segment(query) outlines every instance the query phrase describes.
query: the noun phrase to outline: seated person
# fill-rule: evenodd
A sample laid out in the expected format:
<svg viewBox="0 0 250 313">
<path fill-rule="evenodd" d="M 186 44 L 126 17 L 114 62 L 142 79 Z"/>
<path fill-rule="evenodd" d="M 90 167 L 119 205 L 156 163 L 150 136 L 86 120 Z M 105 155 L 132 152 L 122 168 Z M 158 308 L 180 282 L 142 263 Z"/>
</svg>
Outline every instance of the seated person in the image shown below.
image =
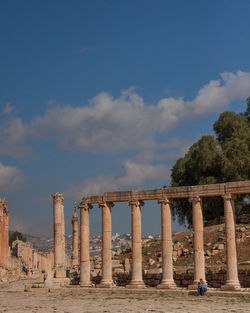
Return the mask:
<svg viewBox="0 0 250 313">
<path fill-rule="evenodd" d="M 198 282 L 198 286 L 197 290 L 200 295 L 205 295 L 203 294 L 207 291 L 207 287 L 206 284 L 201 277 L 200 282 Z"/>
</svg>

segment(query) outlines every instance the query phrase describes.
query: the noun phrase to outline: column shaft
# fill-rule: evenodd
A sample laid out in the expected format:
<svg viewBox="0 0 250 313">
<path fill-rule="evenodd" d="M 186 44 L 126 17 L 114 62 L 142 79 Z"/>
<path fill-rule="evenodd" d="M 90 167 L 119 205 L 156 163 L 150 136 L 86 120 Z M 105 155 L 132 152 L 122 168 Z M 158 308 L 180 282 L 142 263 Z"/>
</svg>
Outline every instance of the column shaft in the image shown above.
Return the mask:
<svg viewBox="0 0 250 313">
<path fill-rule="evenodd" d="M 204 254 L 203 233 L 203 218 L 201 202 L 201 198 L 197 196 L 194 197 L 189 199 L 190 202 L 192 202 L 192 210 L 193 232 L 193 237 L 194 259 L 194 278 L 193 285 L 189 285 L 189 289 L 196 289 L 198 283 L 201 277 L 205 282 L 205 261 Z"/>
<path fill-rule="evenodd" d="M 3 237 L 4 239 L 3 234 L 3 211 L 0 205 L 0 265 L 4 264 L 3 263 Z"/>
<path fill-rule="evenodd" d="M 89 286 L 91 285 L 90 278 L 90 262 L 89 241 L 89 209 L 92 208 L 89 204 L 79 205 L 80 211 L 80 286 L 83 287 Z"/>
<path fill-rule="evenodd" d="M 161 236 L 162 242 L 161 241 L 162 247 L 162 279 L 160 285 L 157 286 L 157 288 L 164 288 L 168 289 L 172 288 L 176 288 L 176 285 L 173 278 L 172 249 L 172 242 L 171 219 L 171 206 L 170 208 L 171 203 L 168 199 L 164 199 L 157 202 L 161 204 L 161 226 L 162 232 Z"/>
<path fill-rule="evenodd" d="M 65 278 L 66 276 L 65 265 L 65 241 L 63 229 L 64 229 L 64 207 L 63 205 L 64 199 L 62 194 L 57 193 L 52 195 L 53 200 L 54 216 L 54 259 L 55 277 L 58 278 Z"/>
<path fill-rule="evenodd" d="M 145 286 L 142 277 L 142 253 L 141 232 L 141 205 L 144 205 L 142 201 L 130 201 L 129 205 L 131 205 L 131 217 L 132 239 L 132 279 L 127 287 L 130 288 L 145 288 Z"/>
<path fill-rule="evenodd" d="M 224 200 L 224 216 L 225 220 L 226 238 L 226 244 L 227 266 L 227 279 L 226 284 L 221 288 L 224 290 L 240 290 L 240 285 L 238 277 L 237 256 L 236 242 L 235 229 L 234 203 L 233 198 L 231 194 L 227 194 L 223 196 Z"/>
<path fill-rule="evenodd" d="M 4 256 L 4 263 L 6 267 L 8 265 L 9 253 L 9 238 L 8 234 L 9 228 L 9 213 L 6 207 L 4 218 L 4 250 L 3 252 Z"/>
<path fill-rule="evenodd" d="M 78 256 L 78 216 L 76 212 L 74 212 L 72 220 L 72 266 L 74 267 L 78 267 L 79 263 Z"/>
<path fill-rule="evenodd" d="M 111 208 L 114 204 L 110 202 L 108 203 L 100 203 L 99 205 L 102 209 L 102 278 L 101 282 L 99 286 L 102 287 L 112 287 L 114 284 L 112 278 L 112 231 L 111 212 Z"/>
<path fill-rule="evenodd" d="M 62 229 L 62 254 L 63 264 L 65 265 L 66 256 L 65 247 L 65 226 L 64 211 L 64 205 L 62 205 L 61 210 L 61 221 L 62 221 L 61 225 Z"/>
</svg>

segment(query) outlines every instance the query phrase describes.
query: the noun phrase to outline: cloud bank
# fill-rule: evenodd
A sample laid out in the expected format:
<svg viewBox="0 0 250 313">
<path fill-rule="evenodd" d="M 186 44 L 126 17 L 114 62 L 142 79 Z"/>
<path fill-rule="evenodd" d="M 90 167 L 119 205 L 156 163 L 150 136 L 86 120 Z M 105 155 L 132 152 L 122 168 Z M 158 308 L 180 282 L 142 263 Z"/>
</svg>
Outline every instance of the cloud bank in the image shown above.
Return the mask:
<svg viewBox="0 0 250 313">
<path fill-rule="evenodd" d="M 2 191 L 6 191 L 18 189 L 20 187 L 24 180 L 22 172 L 17 168 L 12 166 L 6 166 L 1 163 L 0 164 L 0 190 Z"/>
<path fill-rule="evenodd" d="M 225 72 L 221 74 L 219 80 L 212 80 L 200 89 L 192 101 L 186 101 L 181 97 L 177 98 L 169 97 L 161 99 L 155 104 L 149 105 L 145 104 L 143 98 L 137 94 L 134 88 L 122 92 L 120 97 L 116 98 L 107 93 L 101 93 L 91 99 L 87 105 L 75 107 L 70 105 L 66 106 L 56 105 L 48 109 L 44 115 L 33 118 L 28 124 L 24 124 L 20 118 L 14 116 L 1 126 L 0 145 L 0 155 L 8 155 L 14 157 L 22 157 L 27 153 L 26 140 L 30 138 L 37 140 L 44 138 L 57 141 L 61 149 L 77 150 L 109 153 L 131 149 L 151 149 L 155 147 L 155 138 L 158 133 L 165 133 L 183 120 L 192 119 L 210 112 L 218 112 L 227 107 L 234 100 L 244 100 L 250 95 L 250 72 L 237 71 L 237 73 Z M 11 108 L 5 108 L 8 113 Z"/>
<path fill-rule="evenodd" d="M 127 188 L 131 189 L 141 185 L 149 181 L 165 182 L 169 179 L 170 169 L 164 165 L 152 165 L 135 163 L 131 161 L 127 161 L 124 165 L 124 174 L 117 176 L 112 175 L 106 176 L 100 176 L 95 179 L 90 179 L 86 180 L 80 185 L 72 188 L 64 192 L 65 198 L 77 199 L 81 199 L 84 195 L 91 195 L 100 194 L 104 192 L 116 190 L 122 190 Z"/>
</svg>

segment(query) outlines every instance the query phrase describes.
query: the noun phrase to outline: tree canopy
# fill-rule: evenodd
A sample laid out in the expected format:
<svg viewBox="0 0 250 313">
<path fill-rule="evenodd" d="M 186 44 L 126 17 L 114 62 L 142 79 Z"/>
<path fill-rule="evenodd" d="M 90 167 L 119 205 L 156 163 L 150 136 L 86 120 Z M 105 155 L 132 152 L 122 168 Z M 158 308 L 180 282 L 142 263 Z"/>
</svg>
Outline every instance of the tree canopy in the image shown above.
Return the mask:
<svg viewBox="0 0 250 313">
<path fill-rule="evenodd" d="M 22 233 L 18 231 L 14 231 L 14 232 L 10 234 L 9 239 L 9 246 L 12 247 L 12 242 L 16 240 L 16 239 L 20 240 L 24 242 L 26 242 L 26 238 Z"/>
<path fill-rule="evenodd" d="M 171 177 L 172 179 L 171 186 L 182 186 L 221 183 L 231 181 L 247 180 L 250 179 L 250 96 L 247 100 L 247 109 L 245 113 L 241 114 L 237 114 L 233 112 L 224 112 L 220 114 L 219 119 L 213 124 L 216 137 L 211 135 L 204 136 L 190 147 L 188 153 L 183 157 L 178 159 L 172 169 Z M 223 200 L 219 197 L 203 198 L 203 212 L 204 220 L 207 221 L 223 215 Z M 186 221 L 190 227 L 192 224 L 192 215 L 191 204 L 185 199 L 181 199 L 174 202 L 175 213 L 180 223 L 184 224 Z M 236 203 L 236 213 L 241 213 L 244 209 L 244 202 L 241 197 Z"/>
</svg>

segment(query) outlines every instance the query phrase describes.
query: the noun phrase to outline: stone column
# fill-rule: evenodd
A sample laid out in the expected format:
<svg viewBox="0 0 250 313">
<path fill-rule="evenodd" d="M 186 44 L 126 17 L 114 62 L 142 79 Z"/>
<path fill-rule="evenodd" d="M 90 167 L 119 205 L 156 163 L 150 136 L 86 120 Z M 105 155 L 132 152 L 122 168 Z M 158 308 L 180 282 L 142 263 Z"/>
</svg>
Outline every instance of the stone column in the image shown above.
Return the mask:
<svg viewBox="0 0 250 313">
<path fill-rule="evenodd" d="M 203 218 L 201 202 L 201 198 L 198 196 L 194 196 L 189 199 L 189 200 L 192 204 L 192 210 L 193 232 L 193 237 L 194 259 L 194 279 L 193 284 L 188 286 L 189 289 L 196 289 L 198 283 L 201 277 L 205 282 L 205 260 L 204 255 L 203 232 Z"/>
<path fill-rule="evenodd" d="M 66 278 L 65 263 L 65 248 L 64 227 L 63 222 L 64 224 L 64 204 L 63 206 L 64 200 L 63 195 L 59 193 L 54 193 L 56 194 L 52 194 L 53 201 L 54 215 L 54 259 L 55 277 L 58 278 Z"/>
<path fill-rule="evenodd" d="M 79 256 L 78 251 L 78 215 L 75 208 L 72 219 L 72 266 L 73 268 L 77 268 L 79 264 L 79 259 L 78 261 Z"/>
<path fill-rule="evenodd" d="M 161 237 L 162 243 L 161 241 L 162 247 L 162 278 L 161 282 L 157 287 L 157 288 L 161 288 L 168 289 L 176 288 L 176 285 L 173 278 L 172 247 L 172 242 L 171 219 L 171 201 L 166 198 L 157 202 L 161 205 L 161 224 L 162 232 Z"/>
<path fill-rule="evenodd" d="M 4 263 L 6 267 L 8 265 L 9 257 L 9 251 L 10 253 L 9 244 L 9 234 L 8 236 L 9 228 L 9 211 L 7 209 L 7 204 L 5 202 L 4 208 L 5 206 L 4 224 L 3 222 L 4 232 L 4 248 L 3 252 L 4 256 Z"/>
<path fill-rule="evenodd" d="M 80 211 L 80 286 L 82 287 L 86 287 L 91 286 L 90 275 L 90 261 L 89 240 L 89 209 L 93 209 L 91 205 L 87 203 L 84 203 L 79 205 Z"/>
<path fill-rule="evenodd" d="M 224 216 L 225 220 L 226 238 L 226 244 L 227 266 L 227 277 L 226 284 L 221 287 L 222 290 L 240 290 L 240 285 L 238 277 L 237 258 L 236 240 L 235 231 L 235 225 L 234 204 L 234 200 L 233 195 L 229 194 L 225 194 L 223 197 L 224 201 Z"/>
<path fill-rule="evenodd" d="M 102 208 L 102 278 L 101 283 L 97 286 L 100 287 L 110 287 L 114 286 L 114 284 L 112 278 L 112 231 L 111 212 L 111 208 L 115 205 L 111 202 L 102 202 L 104 203 L 99 203 L 99 207 Z"/>
<path fill-rule="evenodd" d="M 62 257 L 64 261 L 64 265 L 65 267 L 66 255 L 65 246 L 66 248 L 65 241 L 65 226 L 64 211 L 64 206 L 62 206 L 61 215 L 62 224 L 61 222 L 62 230 L 62 244 L 63 248 L 62 253 Z"/>
<path fill-rule="evenodd" d="M 129 205 L 131 205 L 131 218 L 132 238 L 132 279 L 129 284 L 125 287 L 129 288 L 145 288 L 145 286 L 142 277 L 142 254 L 141 231 L 141 206 L 144 205 L 143 201 L 137 201 L 133 200 L 129 202 Z"/>
<path fill-rule="evenodd" d="M 4 200 L 0 199 L 0 265 L 4 265 L 4 214 L 3 201 Z"/>
</svg>

